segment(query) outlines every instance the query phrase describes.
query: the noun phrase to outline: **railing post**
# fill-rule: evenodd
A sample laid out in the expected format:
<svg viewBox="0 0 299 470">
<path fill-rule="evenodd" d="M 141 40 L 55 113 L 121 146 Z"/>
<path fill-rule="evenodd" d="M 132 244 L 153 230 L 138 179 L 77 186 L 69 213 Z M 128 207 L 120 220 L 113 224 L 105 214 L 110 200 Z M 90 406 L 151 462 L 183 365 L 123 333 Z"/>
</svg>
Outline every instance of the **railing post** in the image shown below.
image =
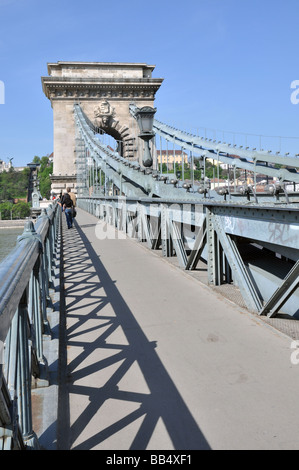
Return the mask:
<svg viewBox="0 0 299 470">
<path fill-rule="evenodd" d="M 39 445 L 37 437 L 32 426 L 32 414 L 31 391 L 31 371 L 28 345 L 30 326 L 28 321 L 27 298 L 26 289 L 19 304 L 17 315 L 18 315 L 18 332 L 19 344 L 17 358 L 17 383 L 18 405 L 20 416 L 20 423 L 25 444 L 29 448 L 36 450 L 39 449 Z"/>
<path fill-rule="evenodd" d="M 50 257 L 49 242 L 49 233 L 44 242 L 42 253 L 40 258 L 39 281 L 41 288 L 42 304 L 43 326 L 43 335 L 51 338 L 51 332 L 49 323 L 47 317 L 47 305 L 53 305 L 49 293 L 49 271 L 51 276 L 52 261 Z M 54 221 L 55 241 L 57 236 L 57 213 L 59 216 L 59 210 L 57 210 L 53 220 Z M 47 214 L 45 209 L 43 209 L 39 218 L 46 219 L 49 221 L 49 230 L 50 228 L 50 218 Z"/>
<path fill-rule="evenodd" d="M 54 229 L 54 225 L 53 221 L 49 216 L 49 227 L 46 245 L 47 255 L 48 261 L 48 271 L 49 285 L 53 286 L 52 285 L 52 270 L 51 261 L 53 258 L 55 240 Z M 52 208 L 52 204 L 50 204 L 47 211 L 51 210 Z"/>
<path fill-rule="evenodd" d="M 43 354 L 43 336 L 45 323 L 48 330 L 49 326 L 47 320 L 45 321 L 46 317 L 45 306 L 43 300 L 42 287 L 40 282 L 41 276 L 40 272 L 41 270 L 41 264 L 39 259 L 36 264 L 33 270 L 32 282 L 33 301 L 32 305 L 33 307 L 32 317 L 36 343 L 36 352 L 38 364 L 38 373 L 36 381 L 36 385 L 39 387 L 44 386 L 48 386 L 49 382 L 47 377 L 48 373 L 48 365 L 46 360 Z"/>
<path fill-rule="evenodd" d="M 41 295 L 41 306 L 43 326 L 43 336 L 48 336 L 50 339 L 51 335 L 51 332 L 49 322 L 47 316 L 47 301 L 51 301 L 50 300 L 49 296 L 47 296 L 47 286 L 48 282 L 46 272 L 45 262 L 44 255 L 44 249 L 43 252 L 40 257 L 39 267 L 38 274 L 38 283 L 40 287 Z"/>
<path fill-rule="evenodd" d="M 18 308 L 12 320 L 10 329 L 5 342 L 5 352 L 3 374 L 1 370 L 2 366 L 0 365 L 1 414 L 0 412 L 2 425 L 0 429 L 0 436 L 3 441 L 3 450 L 25 449 L 25 445 L 20 426 L 20 413 L 18 401 L 17 384 L 19 353 L 19 319 Z M 3 415 L 3 411 L 5 411 L 4 417 Z"/>
<path fill-rule="evenodd" d="M 36 380 L 36 386 L 40 387 L 49 385 L 48 374 L 48 365 L 43 353 L 43 333 L 49 334 L 50 329 L 46 314 L 46 302 L 44 284 L 45 280 L 43 274 L 43 248 L 39 236 L 36 232 L 32 221 L 28 221 L 23 234 L 19 239 L 19 241 L 25 238 L 36 238 L 40 243 L 40 254 L 34 266 L 29 284 L 29 299 L 28 303 L 29 309 L 29 316 L 33 331 L 32 330 L 33 344 L 33 357 L 36 356 L 37 364 L 33 364 L 34 369 L 33 369 Z"/>
<path fill-rule="evenodd" d="M 3 384 L 4 376 L 0 376 L 1 406 L 6 403 L 8 414 L 5 415 L 4 427 L 1 428 L 1 436 L 5 441 L 4 449 L 11 450 L 17 448 L 21 449 L 24 448 L 36 450 L 40 448 L 36 434 L 33 430 L 32 421 L 31 378 L 31 363 L 29 343 L 30 329 L 30 324 L 28 316 L 28 293 L 26 288 L 20 300 L 16 313 L 13 318 L 9 332 L 6 340 L 5 357 L 5 366 L 4 371 L 6 379 L 6 384 Z M 7 398 L 3 397 L 3 385 L 7 392 Z M 1 410 L 1 421 L 3 421 L 3 410 Z"/>
</svg>

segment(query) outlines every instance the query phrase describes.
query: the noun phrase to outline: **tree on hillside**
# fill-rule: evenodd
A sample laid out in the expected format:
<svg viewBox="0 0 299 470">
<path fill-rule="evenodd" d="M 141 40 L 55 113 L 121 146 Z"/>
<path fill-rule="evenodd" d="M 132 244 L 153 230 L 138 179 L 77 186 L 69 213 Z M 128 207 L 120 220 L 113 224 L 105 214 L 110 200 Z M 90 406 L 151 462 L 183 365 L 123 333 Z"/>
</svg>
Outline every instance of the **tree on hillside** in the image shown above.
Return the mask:
<svg viewBox="0 0 299 470">
<path fill-rule="evenodd" d="M 45 156 L 40 159 L 39 158 L 40 163 L 40 167 L 38 171 L 38 176 L 40 187 L 40 192 L 42 196 L 48 199 L 50 198 L 51 184 L 50 174 L 54 173 L 53 172 L 53 163 L 49 163 L 49 157 Z"/>
<path fill-rule="evenodd" d="M 9 171 L 0 173 L 0 201 L 10 200 L 16 198 L 26 198 L 27 196 L 28 181 L 30 169 L 26 167 L 22 172 L 18 172 L 10 168 Z"/>
<path fill-rule="evenodd" d="M 27 197 L 28 191 L 30 170 L 29 166 L 22 171 L 15 171 L 12 167 L 7 171 L 0 173 L 0 202 L 16 199 L 22 199 Z M 41 158 L 35 155 L 33 162 L 40 165 L 38 172 L 38 178 L 40 182 L 40 190 L 42 197 L 50 198 L 51 185 L 50 174 L 53 173 L 53 164 L 49 162 L 49 158 L 45 156 Z"/>
<path fill-rule="evenodd" d="M 20 202 L 16 204 L 12 204 L 14 203 L 7 201 L 0 204 L 0 216 L 2 220 L 18 219 L 20 218 L 22 219 L 30 216 L 30 204 L 25 202 Z"/>
<path fill-rule="evenodd" d="M 7 201 L 0 204 L 0 209 L 1 219 L 3 220 L 7 220 L 11 219 L 12 213 L 13 203 Z"/>
<path fill-rule="evenodd" d="M 32 162 L 36 164 L 40 164 L 41 160 L 39 156 L 34 156 Z"/>
<path fill-rule="evenodd" d="M 22 219 L 30 216 L 30 212 L 31 212 L 29 203 L 23 202 L 22 201 L 15 204 L 13 205 L 12 210 L 12 218 L 20 218 Z"/>
</svg>

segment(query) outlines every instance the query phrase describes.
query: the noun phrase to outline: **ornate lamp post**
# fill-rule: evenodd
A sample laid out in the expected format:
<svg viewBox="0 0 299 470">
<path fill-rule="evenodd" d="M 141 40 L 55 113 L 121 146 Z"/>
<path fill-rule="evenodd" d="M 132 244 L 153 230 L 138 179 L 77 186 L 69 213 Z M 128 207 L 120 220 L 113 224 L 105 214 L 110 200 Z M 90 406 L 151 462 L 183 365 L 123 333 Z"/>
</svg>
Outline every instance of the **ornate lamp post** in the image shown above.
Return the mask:
<svg viewBox="0 0 299 470">
<path fill-rule="evenodd" d="M 145 106 L 136 110 L 136 118 L 140 131 L 139 137 L 145 142 L 145 146 L 143 158 L 143 162 L 144 167 L 151 167 L 153 163 L 152 155 L 151 154 L 149 144 L 150 140 L 154 137 L 155 133 L 153 131 L 153 126 L 154 114 L 156 113 L 156 109 L 149 106 Z"/>
<path fill-rule="evenodd" d="M 40 166 L 40 164 L 34 163 L 33 162 L 26 165 L 30 168 L 29 182 L 28 185 L 28 194 L 27 198 L 28 202 L 31 202 L 32 198 L 32 194 L 35 188 L 35 182 L 37 178 L 37 171 Z"/>
</svg>

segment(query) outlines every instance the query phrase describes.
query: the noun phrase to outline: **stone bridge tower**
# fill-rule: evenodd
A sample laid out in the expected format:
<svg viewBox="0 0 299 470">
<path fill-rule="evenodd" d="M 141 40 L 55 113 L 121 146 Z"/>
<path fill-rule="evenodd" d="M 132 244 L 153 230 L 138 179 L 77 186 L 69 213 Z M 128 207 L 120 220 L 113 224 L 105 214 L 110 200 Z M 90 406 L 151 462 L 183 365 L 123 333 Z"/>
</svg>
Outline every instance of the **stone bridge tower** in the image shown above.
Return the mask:
<svg viewBox="0 0 299 470">
<path fill-rule="evenodd" d="M 120 142 L 120 150 L 123 157 L 135 160 L 142 155 L 142 141 L 138 137 L 139 131 L 137 123 L 129 111 L 129 106 L 133 101 L 138 107 L 149 106 L 154 107 L 155 95 L 164 79 L 152 78 L 152 72 L 156 66 L 139 63 L 112 63 L 90 62 L 60 62 L 48 64 L 48 77 L 42 77 L 43 91 L 50 101 L 53 109 L 54 129 L 54 150 L 52 184 L 53 192 L 59 192 L 68 186 L 76 188 L 75 124 L 73 106 L 74 102 L 79 102 L 83 111 L 92 122 Z"/>
</svg>

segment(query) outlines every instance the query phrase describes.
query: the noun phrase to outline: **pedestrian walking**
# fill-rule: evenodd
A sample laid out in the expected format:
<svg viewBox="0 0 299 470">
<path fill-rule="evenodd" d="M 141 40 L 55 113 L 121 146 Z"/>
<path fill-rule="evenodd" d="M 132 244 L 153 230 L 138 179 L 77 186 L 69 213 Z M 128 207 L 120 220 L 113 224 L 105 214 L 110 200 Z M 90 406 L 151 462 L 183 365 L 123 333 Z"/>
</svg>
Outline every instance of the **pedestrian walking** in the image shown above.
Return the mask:
<svg viewBox="0 0 299 470">
<path fill-rule="evenodd" d="M 65 190 L 61 201 L 63 209 L 65 213 L 67 225 L 68 229 L 72 228 L 73 224 L 73 201 L 66 189 Z"/>
</svg>

